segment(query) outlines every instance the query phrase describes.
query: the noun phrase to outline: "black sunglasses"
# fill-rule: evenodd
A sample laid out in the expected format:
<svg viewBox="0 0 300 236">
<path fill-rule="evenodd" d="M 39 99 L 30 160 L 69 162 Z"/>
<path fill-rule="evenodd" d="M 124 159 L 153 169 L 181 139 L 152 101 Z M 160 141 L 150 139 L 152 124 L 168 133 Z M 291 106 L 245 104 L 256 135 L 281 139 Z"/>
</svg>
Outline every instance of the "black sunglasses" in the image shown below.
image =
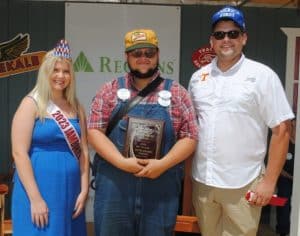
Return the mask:
<svg viewBox="0 0 300 236">
<path fill-rule="evenodd" d="M 135 58 L 139 58 L 144 56 L 144 57 L 148 58 L 152 58 L 156 55 L 157 51 L 157 49 L 153 48 L 149 48 L 143 51 L 142 49 L 136 49 L 129 52 L 131 56 L 133 56 Z"/>
<path fill-rule="evenodd" d="M 221 31 L 217 31 L 212 33 L 212 35 L 216 40 L 220 40 L 224 39 L 226 35 L 230 39 L 237 39 L 240 35 L 241 33 L 242 35 L 242 32 L 238 30 L 232 30 L 227 32 Z"/>
</svg>

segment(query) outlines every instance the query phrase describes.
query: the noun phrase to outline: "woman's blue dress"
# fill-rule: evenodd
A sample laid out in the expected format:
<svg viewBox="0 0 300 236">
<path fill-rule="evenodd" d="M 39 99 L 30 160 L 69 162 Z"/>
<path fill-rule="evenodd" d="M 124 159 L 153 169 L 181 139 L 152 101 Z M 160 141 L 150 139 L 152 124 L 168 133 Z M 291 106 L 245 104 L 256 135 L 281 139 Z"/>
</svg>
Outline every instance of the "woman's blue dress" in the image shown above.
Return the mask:
<svg viewBox="0 0 300 236">
<path fill-rule="evenodd" d="M 46 118 L 43 122 L 37 119 L 34 126 L 31 147 L 29 153 L 34 174 L 39 190 L 49 209 L 49 225 L 43 229 L 39 228 L 32 223 L 31 219 L 30 202 L 16 171 L 14 178 L 14 185 L 12 199 L 12 209 L 13 231 L 14 236 L 86 236 L 86 226 L 84 213 L 75 219 L 71 219 L 77 197 L 80 192 L 80 170 L 79 161 L 73 155 L 69 148 L 61 131 L 58 126 L 52 118 Z M 79 119 L 70 119 L 71 122 L 80 135 Z"/>
</svg>

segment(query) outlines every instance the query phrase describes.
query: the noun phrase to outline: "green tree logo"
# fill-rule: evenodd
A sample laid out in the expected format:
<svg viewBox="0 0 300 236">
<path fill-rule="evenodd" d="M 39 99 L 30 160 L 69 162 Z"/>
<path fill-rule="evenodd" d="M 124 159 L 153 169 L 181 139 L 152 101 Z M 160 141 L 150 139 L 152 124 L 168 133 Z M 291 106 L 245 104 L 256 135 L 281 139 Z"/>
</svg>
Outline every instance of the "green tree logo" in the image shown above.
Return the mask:
<svg viewBox="0 0 300 236">
<path fill-rule="evenodd" d="M 94 71 L 91 65 L 88 61 L 86 57 L 82 51 L 81 51 L 79 55 L 76 59 L 74 63 L 74 71 L 77 72 L 83 71 L 84 72 L 94 72 Z"/>
</svg>

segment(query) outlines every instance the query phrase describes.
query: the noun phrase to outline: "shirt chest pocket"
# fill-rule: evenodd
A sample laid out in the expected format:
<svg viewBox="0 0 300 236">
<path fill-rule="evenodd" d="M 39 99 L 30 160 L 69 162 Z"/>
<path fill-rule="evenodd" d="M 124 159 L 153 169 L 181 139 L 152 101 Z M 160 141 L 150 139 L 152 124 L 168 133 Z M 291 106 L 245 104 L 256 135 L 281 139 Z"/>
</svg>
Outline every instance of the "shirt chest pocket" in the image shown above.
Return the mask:
<svg viewBox="0 0 300 236">
<path fill-rule="evenodd" d="M 192 98 L 194 102 L 194 107 L 195 105 L 196 110 L 201 111 L 212 109 L 213 105 L 215 102 L 216 97 L 215 90 L 215 84 L 211 81 L 205 81 L 201 82 L 199 81 L 193 88 L 192 94 Z"/>
<path fill-rule="evenodd" d="M 225 83 L 223 88 L 222 91 L 223 94 L 221 103 L 224 103 L 225 107 L 231 111 L 248 111 L 255 106 L 257 98 L 256 97 L 255 87 L 255 83 L 250 81 L 230 81 L 229 83 Z"/>
</svg>

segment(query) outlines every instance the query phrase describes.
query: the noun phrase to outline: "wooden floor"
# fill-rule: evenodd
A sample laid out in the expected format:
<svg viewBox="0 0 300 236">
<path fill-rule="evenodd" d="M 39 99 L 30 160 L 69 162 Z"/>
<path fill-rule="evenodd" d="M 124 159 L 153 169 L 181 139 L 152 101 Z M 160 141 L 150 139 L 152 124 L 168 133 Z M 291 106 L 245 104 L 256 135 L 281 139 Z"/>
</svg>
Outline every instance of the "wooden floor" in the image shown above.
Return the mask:
<svg viewBox="0 0 300 236">
<path fill-rule="evenodd" d="M 261 224 L 257 236 L 277 236 L 275 232 L 269 225 Z M 94 236 L 93 225 L 92 223 L 88 223 L 87 225 L 88 231 L 88 236 Z M 199 234 L 189 234 L 179 233 L 175 235 L 178 236 L 199 236 Z"/>
<path fill-rule="evenodd" d="M 277 236 L 276 232 L 274 230 L 271 226 L 263 224 L 261 224 L 259 228 L 257 236 Z M 181 233 L 177 233 L 176 236 L 201 236 L 198 234 L 193 234 Z"/>
<path fill-rule="evenodd" d="M 259 228 L 259 230 L 257 236 L 277 236 L 274 230 L 271 226 L 265 224 L 261 224 Z M 93 223 L 87 223 L 88 232 L 88 236 L 94 236 L 93 225 Z M 181 233 L 177 233 L 176 236 L 199 236 L 199 234 Z"/>
</svg>

